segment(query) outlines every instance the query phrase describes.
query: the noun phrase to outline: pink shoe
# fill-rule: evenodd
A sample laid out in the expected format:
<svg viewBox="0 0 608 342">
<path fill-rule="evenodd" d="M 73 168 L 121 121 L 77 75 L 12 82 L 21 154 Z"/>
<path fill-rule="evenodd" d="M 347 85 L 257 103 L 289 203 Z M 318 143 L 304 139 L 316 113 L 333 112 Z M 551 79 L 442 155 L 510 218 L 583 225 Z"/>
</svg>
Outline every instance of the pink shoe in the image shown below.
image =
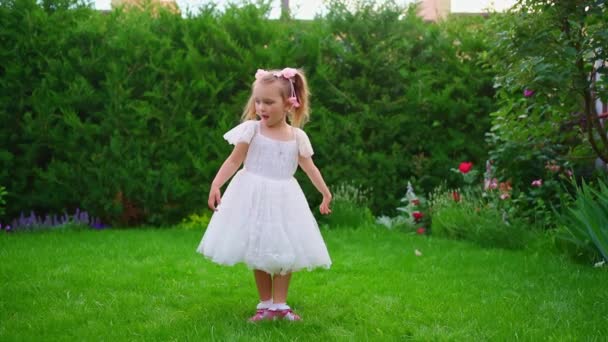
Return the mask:
<svg viewBox="0 0 608 342">
<path fill-rule="evenodd" d="M 285 310 L 280 310 L 274 311 L 272 315 L 277 318 L 292 321 L 300 321 L 302 320 L 300 316 L 296 314 L 290 309 L 283 309 Z"/>
<path fill-rule="evenodd" d="M 256 313 L 251 317 L 248 321 L 253 323 L 265 320 L 269 320 L 273 318 L 273 314 L 270 310 L 266 309 L 257 309 Z"/>
</svg>

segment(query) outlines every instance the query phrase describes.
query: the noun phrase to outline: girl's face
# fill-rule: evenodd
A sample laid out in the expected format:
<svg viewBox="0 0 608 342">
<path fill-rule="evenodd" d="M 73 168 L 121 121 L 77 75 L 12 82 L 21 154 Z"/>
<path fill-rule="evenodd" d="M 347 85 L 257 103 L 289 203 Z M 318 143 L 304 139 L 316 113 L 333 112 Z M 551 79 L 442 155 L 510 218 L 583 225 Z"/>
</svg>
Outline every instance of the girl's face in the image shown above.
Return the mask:
<svg viewBox="0 0 608 342">
<path fill-rule="evenodd" d="M 258 83 L 254 86 L 253 95 L 256 113 L 264 124 L 269 127 L 283 124 L 286 120 L 286 114 L 290 107 L 289 103 L 285 101 L 281 95 L 280 82 L 272 82 L 270 83 Z"/>
</svg>

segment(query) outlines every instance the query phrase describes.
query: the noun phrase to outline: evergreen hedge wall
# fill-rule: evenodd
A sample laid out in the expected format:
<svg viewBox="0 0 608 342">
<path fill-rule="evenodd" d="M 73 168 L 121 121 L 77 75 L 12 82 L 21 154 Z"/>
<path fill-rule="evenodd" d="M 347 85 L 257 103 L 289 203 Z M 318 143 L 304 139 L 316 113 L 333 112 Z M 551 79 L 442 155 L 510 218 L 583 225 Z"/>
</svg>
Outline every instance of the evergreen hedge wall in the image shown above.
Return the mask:
<svg viewBox="0 0 608 342">
<path fill-rule="evenodd" d="M 412 9 L 406 12 L 392 4 L 377 6 L 367 3 L 350 10 L 340 1 L 332 2 L 327 18 L 307 22 L 267 20 L 268 6 L 232 6 L 221 12 L 212 6 L 203 7 L 199 15 L 184 18 L 164 11 L 157 15 L 136 11 L 101 13 L 71 0 L 57 1 L 13 0 L 0 2 L 0 182 L 8 191 L 5 220 L 32 209 L 40 213 L 59 213 L 80 207 L 114 225 L 167 224 L 205 208 L 209 183 L 231 148 L 220 136 L 238 122 L 257 68 L 300 67 L 306 70 L 313 95 L 311 121 L 306 127 L 317 153 L 315 159 L 330 186 L 351 180 L 373 190 L 370 205 L 376 214 L 394 211 L 409 179 L 427 191 L 449 176 L 449 169 L 462 159 L 481 161 L 484 157 L 484 136 L 492 106 L 491 76 L 477 65 L 485 48 L 481 18 L 452 20 L 438 25 L 421 22 Z M 305 191 L 314 203 L 319 199 L 308 179 L 298 174 Z"/>
</svg>

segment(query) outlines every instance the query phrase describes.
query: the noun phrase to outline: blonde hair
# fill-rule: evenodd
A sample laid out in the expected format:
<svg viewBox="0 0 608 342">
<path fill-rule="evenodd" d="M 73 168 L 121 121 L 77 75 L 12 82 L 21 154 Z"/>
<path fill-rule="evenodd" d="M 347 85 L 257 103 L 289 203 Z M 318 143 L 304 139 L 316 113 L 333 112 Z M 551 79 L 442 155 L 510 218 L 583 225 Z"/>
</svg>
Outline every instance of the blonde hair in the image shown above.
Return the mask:
<svg viewBox="0 0 608 342">
<path fill-rule="evenodd" d="M 293 107 L 293 112 L 288 112 L 288 119 L 292 126 L 302 128 L 309 119 L 309 97 L 310 93 L 304 73 L 301 69 L 296 69 L 297 72 L 293 78 L 293 85 L 297 99 L 300 105 L 298 108 Z M 281 70 L 269 70 L 252 83 L 252 92 L 257 82 L 268 84 L 275 82 L 280 82 L 280 90 L 283 100 L 286 102 L 291 95 L 291 89 L 290 80 L 284 77 L 274 75 L 281 72 Z M 255 100 L 252 94 L 246 104 L 242 116 L 242 121 L 251 120 L 255 120 L 257 116 L 255 108 Z"/>
</svg>

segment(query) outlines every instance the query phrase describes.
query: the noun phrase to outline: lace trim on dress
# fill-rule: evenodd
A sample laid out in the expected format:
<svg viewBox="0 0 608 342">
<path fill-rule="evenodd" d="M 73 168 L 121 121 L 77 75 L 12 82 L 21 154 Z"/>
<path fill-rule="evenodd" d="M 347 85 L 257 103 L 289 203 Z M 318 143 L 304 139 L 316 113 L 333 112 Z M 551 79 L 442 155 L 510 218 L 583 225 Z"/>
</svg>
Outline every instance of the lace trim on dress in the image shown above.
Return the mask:
<svg viewBox="0 0 608 342">
<path fill-rule="evenodd" d="M 247 120 L 238 125 L 227 132 L 223 136 L 223 138 L 233 145 L 243 142 L 249 144 L 256 132 L 257 122 L 256 120 Z"/>
<path fill-rule="evenodd" d="M 300 156 L 307 158 L 311 157 L 314 153 L 311 143 L 306 133 L 302 129 L 296 128 L 296 139 L 298 143 L 298 148 Z"/>
</svg>

